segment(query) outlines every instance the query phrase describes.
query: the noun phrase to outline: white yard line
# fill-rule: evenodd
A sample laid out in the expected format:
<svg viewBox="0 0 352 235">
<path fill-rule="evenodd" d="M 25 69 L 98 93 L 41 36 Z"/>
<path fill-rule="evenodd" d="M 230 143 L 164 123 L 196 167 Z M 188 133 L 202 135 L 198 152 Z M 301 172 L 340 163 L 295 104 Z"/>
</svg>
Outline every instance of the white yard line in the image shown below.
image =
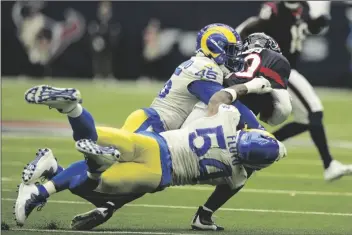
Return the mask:
<svg viewBox="0 0 352 235">
<path fill-rule="evenodd" d="M 20 229 L 14 228 L 16 229 L 11 229 L 11 231 L 17 231 L 32 232 L 36 232 L 55 233 L 65 233 L 84 234 L 141 234 L 170 235 L 201 235 L 198 233 L 180 233 L 168 232 L 140 231 L 86 231 L 66 230 L 59 230 L 39 229 Z"/>
<path fill-rule="evenodd" d="M 270 189 L 257 189 L 245 188 L 241 190 L 241 193 L 267 194 L 282 195 L 297 196 L 295 195 L 317 196 L 327 196 L 346 197 L 352 197 L 352 192 L 340 192 L 318 191 L 308 191 L 292 190 Z M 166 190 L 176 190 L 195 191 L 213 191 L 215 187 L 203 186 L 174 186 L 176 187 L 171 187 Z M 0 191 L 7 192 L 15 192 L 15 189 L 4 188 Z"/>
<path fill-rule="evenodd" d="M 245 188 L 241 190 L 241 193 L 251 193 L 272 194 L 286 194 L 291 196 L 300 195 L 324 196 L 345 196 L 350 197 L 352 196 L 352 192 L 336 192 L 316 191 L 308 191 L 290 190 L 270 189 L 257 189 Z M 175 190 L 206 191 L 213 191 L 215 187 L 203 186 L 179 186 L 175 187 L 170 187 L 169 189 Z"/>
<path fill-rule="evenodd" d="M 352 213 L 343 213 L 327 212 L 305 211 L 278 210 L 259 209 L 239 208 L 221 208 L 218 210 L 225 211 L 247 212 L 262 213 L 270 213 L 291 214 L 312 215 L 316 215 L 337 216 L 345 216 L 352 217 Z M 185 206 L 159 205 L 147 204 L 127 204 L 124 206 L 133 207 L 154 208 L 176 209 L 180 209 L 195 210 L 197 209 L 197 207 Z M 67 204 L 90 204 L 86 202 L 76 201 L 54 200 L 50 200 L 50 203 Z M 2 198 L 3 201 L 15 201 L 15 199 L 11 198 Z"/>
</svg>

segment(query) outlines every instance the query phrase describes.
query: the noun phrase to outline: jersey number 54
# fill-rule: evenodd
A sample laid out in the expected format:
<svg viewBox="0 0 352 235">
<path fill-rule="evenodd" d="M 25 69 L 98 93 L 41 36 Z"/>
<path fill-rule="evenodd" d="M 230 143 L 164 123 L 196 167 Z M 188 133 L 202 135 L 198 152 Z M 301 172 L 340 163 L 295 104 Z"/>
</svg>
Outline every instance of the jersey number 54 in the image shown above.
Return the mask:
<svg viewBox="0 0 352 235">
<path fill-rule="evenodd" d="M 214 128 L 210 128 L 196 129 L 196 131 L 189 134 L 189 145 L 192 150 L 197 156 L 199 160 L 199 168 L 200 176 L 197 180 L 206 180 L 212 178 L 231 176 L 232 172 L 232 167 L 215 158 L 220 156 L 211 157 L 205 156 L 211 148 L 215 148 L 226 149 L 226 143 L 222 126 L 221 125 Z M 197 138 L 201 138 L 203 143 L 201 146 L 196 146 L 195 141 Z M 218 169 L 217 171 L 208 170 L 208 166 Z"/>
</svg>

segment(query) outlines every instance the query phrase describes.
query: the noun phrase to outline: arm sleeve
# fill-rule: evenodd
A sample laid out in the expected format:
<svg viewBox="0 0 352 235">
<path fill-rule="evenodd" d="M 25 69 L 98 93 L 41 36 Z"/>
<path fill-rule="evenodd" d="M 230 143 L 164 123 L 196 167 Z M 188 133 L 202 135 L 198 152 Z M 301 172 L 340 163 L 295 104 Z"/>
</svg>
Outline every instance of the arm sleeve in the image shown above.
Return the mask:
<svg viewBox="0 0 352 235">
<path fill-rule="evenodd" d="M 258 121 L 256 117 L 252 111 L 239 101 L 235 101 L 233 104 L 239 111 L 241 115 L 238 128 L 243 128 L 246 123 L 248 126 L 248 128 L 252 128 L 265 130 L 265 129 Z"/>
<path fill-rule="evenodd" d="M 207 105 L 210 99 L 214 94 L 224 88 L 219 84 L 214 82 L 201 80 L 195 80 L 188 85 L 188 90 L 191 94 L 195 96 L 201 101 Z"/>
</svg>

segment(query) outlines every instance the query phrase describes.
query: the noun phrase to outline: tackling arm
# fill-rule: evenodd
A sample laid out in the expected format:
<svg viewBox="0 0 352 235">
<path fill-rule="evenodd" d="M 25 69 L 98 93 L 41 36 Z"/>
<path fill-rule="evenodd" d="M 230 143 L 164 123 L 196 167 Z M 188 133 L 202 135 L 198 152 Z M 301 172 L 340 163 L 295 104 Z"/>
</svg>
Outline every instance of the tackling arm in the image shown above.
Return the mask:
<svg viewBox="0 0 352 235">
<path fill-rule="evenodd" d="M 212 82 L 208 81 L 197 80 L 189 84 L 188 88 L 189 92 L 195 96 L 201 101 L 205 104 L 208 104 L 212 96 L 216 93 L 222 90 L 224 87 L 217 83 Z M 246 123 L 247 124 L 249 128 L 257 128 L 261 129 L 263 128 L 259 123 L 256 117 L 250 109 L 249 109 L 239 101 L 238 100 L 232 103 L 239 111 L 241 115 L 239 125 L 239 127 L 243 127 Z"/>
<path fill-rule="evenodd" d="M 263 77 L 257 77 L 244 84 L 237 84 L 225 89 L 223 89 L 215 93 L 210 99 L 208 105 L 208 116 L 211 116 L 216 114 L 218 110 L 218 107 L 222 104 L 230 104 L 236 100 L 238 96 L 247 95 L 245 94 L 254 93 L 261 94 L 266 93 L 271 91 L 271 85 L 269 81 Z"/>
</svg>

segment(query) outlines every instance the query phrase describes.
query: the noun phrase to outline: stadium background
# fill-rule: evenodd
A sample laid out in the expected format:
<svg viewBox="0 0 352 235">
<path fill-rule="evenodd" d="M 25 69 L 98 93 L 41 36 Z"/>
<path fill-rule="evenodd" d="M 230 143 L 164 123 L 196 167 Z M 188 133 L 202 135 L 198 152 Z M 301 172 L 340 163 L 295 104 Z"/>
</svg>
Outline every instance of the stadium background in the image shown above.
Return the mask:
<svg viewBox="0 0 352 235">
<path fill-rule="evenodd" d="M 49 2 L 39 11 L 54 20 L 65 20 L 64 11 L 71 7 L 83 15 L 87 28 L 81 38 L 44 66 L 31 63 L 18 37 L 12 16 L 13 2 L 2 2 L 1 18 L 2 22 L 1 32 L 2 110 L 1 172 L 2 176 L 2 229 L 6 229 L 5 223 L 13 230 L 6 234 L 47 234 L 53 232 L 69 233 L 69 222 L 74 215 L 89 210 L 92 206 L 67 192 L 53 196 L 42 212 L 34 212 L 20 232 L 12 219 L 12 204 L 16 196 L 16 186 L 20 181 L 20 174 L 24 165 L 33 158 L 37 148 L 48 147 L 52 149 L 62 165 L 68 166 L 71 162 L 83 158 L 75 150 L 66 118 L 53 110 L 26 104 L 23 99 L 23 94 L 26 89 L 39 83 L 80 88 L 84 99 L 84 105 L 94 116 L 97 123 L 104 125 L 121 126 L 127 115 L 136 109 L 148 106 L 176 66 L 191 54 L 195 33 L 204 25 L 214 22 L 223 22 L 236 26 L 248 17 L 258 13 L 260 2 L 225 2 L 221 3 L 173 2 L 143 3 L 139 2 L 112 2 L 111 30 L 118 29 L 115 45 L 108 45 L 112 52 L 112 63 L 113 76 L 108 75 L 105 79 L 95 75 L 94 65 L 98 60 L 109 61 L 108 53 L 104 56 L 94 51 L 94 37 L 89 32 L 89 25 L 97 19 L 98 2 Z M 345 235 L 352 234 L 351 178 L 346 177 L 332 184 L 323 181 L 321 161 L 308 135 L 304 134 L 287 142 L 289 157 L 269 168 L 254 175 L 242 192 L 229 201 L 216 215 L 216 221 L 227 229 L 223 234 L 336 234 Z M 322 36 L 309 38 L 305 45 L 299 68 L 316 87 L 325 107 L 325 123 L 333 155 L 344 163 L 352 163 L 352 124 L 349 119 L 352 114 L 349 108 L 352 96 L 351 54 L 349 50 L 352 45 L 351 29 L 352 19 L 350 6 L 343 2 L 331 4 L 332 20 L 330 30 Z M 202 187 L 175 187 L 156 194 L 148 195 L 122 209 L 106 224 L 97 229 L 97 233 L 140 234 L 201 234 L 189 230 L 189 223 L 197 206 L 204 202 L 213 188 Z M 160 23 L 161 42 L 153 41 L 153 33 L 158 32 L 156 22 Z M 145 37 L 151 38 L 150 44 L 145 44 Z"/>
</svg>

